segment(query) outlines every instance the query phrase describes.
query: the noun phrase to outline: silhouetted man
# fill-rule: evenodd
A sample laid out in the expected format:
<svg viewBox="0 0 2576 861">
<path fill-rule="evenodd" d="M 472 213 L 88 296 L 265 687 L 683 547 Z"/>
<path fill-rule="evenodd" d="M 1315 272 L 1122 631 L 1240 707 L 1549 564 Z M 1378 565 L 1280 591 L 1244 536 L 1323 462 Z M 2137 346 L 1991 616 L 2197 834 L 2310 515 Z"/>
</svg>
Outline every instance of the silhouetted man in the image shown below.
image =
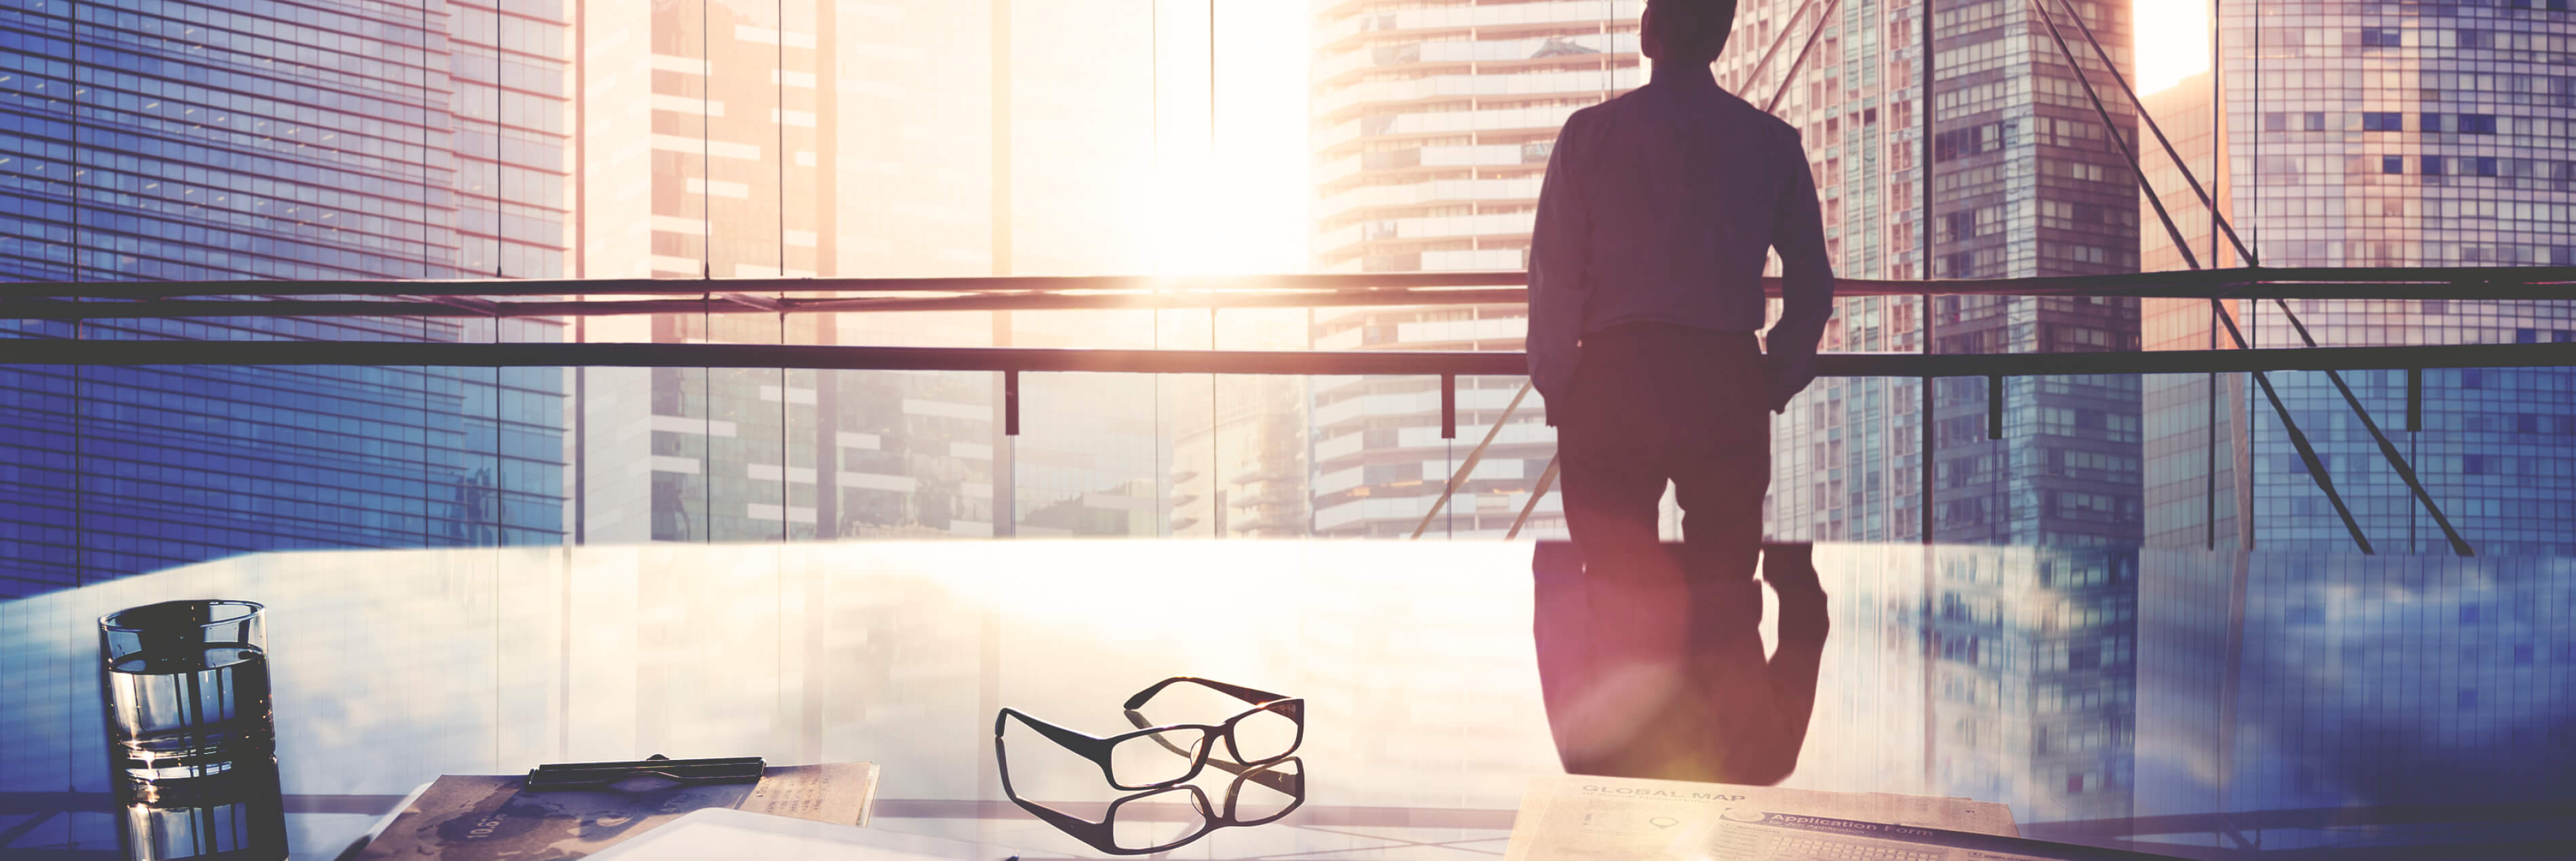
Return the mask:
<svg viewBox="0 0 2576 861">
<path fill-rule="evenodd" d="M 1540 196 L 1529 266 L 1529 367 L 1559 436 L 1565 516 L 1583 562 L 1579 579 L 1540 577 L 1537 636 L 1552 725 L 1567 769 L 1582 773 L 1767 783 L 1787 776 L 1804 731 L 1825 624 L 1823 596 L 1803 559 L 1774 559 L 1764 573 L 1782 597 L 1782 656 L 1766 666 L 1757 632 L 1762 598 L 1753 577 L 1769 471 L 1769 417 L 1812 380 L 1815 351 L 1830 310 L 1832 283 L 1813 180 L 1796 129 L 1718 87 L 1710 71 L 1734 22 L 1735 0 L 1650 0 L 1641 26 L 1642 51 L 1654 61 L 1652 81 L 1637 91 L 1572 114 L 1557 139 Z M 1767 316 L 1761 281 L 1768 251 L 1776 248 L 1783 265 L 1784 314 L 1768 334 L 1768 357 L 1756 336 Z M 1658 541 L 1658 503 L 1669 480 L 1684 511 L 1684 544 L 1670 552 Z M 1773 670 L 1805 674 L 1803 704 L 1792 680 Z"/>
</svg>

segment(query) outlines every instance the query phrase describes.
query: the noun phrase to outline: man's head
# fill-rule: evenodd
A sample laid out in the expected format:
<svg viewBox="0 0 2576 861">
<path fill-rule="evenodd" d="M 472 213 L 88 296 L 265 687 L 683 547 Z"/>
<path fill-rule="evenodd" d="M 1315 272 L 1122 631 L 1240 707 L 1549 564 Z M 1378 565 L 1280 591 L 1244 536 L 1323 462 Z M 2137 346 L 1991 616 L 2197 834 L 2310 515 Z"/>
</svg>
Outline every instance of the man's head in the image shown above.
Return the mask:
<svg viewBox="0 0 2576 861">
<path fill-rule="evenodd" d="M 1737 9 L 1737 0 L 1649 0 L 1641 24 L 1641 46 L 1644 54 L 1660 63 L 1706 64 L 1714 61 L 1722 51 L 1730 34 Z"/>
</svg>

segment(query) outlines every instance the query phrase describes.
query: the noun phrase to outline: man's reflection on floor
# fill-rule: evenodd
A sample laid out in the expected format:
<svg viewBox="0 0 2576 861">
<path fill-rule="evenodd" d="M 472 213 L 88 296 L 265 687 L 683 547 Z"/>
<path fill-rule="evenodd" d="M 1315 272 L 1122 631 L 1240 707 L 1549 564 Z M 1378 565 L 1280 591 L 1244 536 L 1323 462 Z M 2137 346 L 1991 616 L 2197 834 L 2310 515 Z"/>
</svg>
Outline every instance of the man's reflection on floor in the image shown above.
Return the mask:
<svg viewBox="0 0 2576 861">
<path fill-rule="evenodd" d="M 1633 578 L 1587 576 L 1573 544 L 1541 544 L 1534 565 L 1536 589 L 1533 629 L 1547 714 L 1562 763 L 1568 773 L 1761 785 L 1775 784 L 1794 772 L 1812 714 L 1820 662 L 1830 623 L 1809 544 L 1764 544 L 1760 580 L 1692 576 L 1682 584 L 1634 582 Z M 1762 613 L 1762 583 L 1778 597 L 1777 650 L 1766 659 L 1757 627 Z"/>
</svg>

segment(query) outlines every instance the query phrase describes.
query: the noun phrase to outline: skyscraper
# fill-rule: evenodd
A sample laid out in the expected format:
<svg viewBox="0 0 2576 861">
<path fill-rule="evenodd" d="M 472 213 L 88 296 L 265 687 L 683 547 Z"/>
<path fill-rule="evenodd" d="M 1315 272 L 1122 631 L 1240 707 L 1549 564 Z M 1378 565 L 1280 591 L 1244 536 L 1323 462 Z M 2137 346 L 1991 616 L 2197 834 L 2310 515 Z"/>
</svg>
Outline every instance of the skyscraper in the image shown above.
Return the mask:
<svg viewBox="0 0 2576 861">
<path fill-rule="evenodd" d="M 560 133 L 543 116 L 561 108 L 558 11 L 515 13 L 496 31 L 489 11 L 470 6 L 317 6 L 260 0 L 115 5 L 47 0 L 0 8 L 0 115 L 0 279 L 62 281 L 444 278 L 515 262 L 535 275 L 563 246 L 543 225 L 563 207 L 544 192 L 560 185 Z M 0 598 L 261 549 L 547 543 L 561 538 L 559 375 L 444 367 L 0 367 L 0 464 L 8 485 L 0 495 Z M 390 318 L 0 322 L 14 338 L 480 340 L 494 337 L 492 323 Z M 501 72 L 522 90 L 501 101 L 508 161 L 531 166 L 481 183 L 493 156 L 460 140 L 457 116 L 491 117 L 450 71 L 507 34 Z M 459 177 L 487 210 L 497 204 L 503 221 L 460 217 Z M 501 334 L 524 341 L 554 338 L 554 324 L 513 320 Z M 550 28 L 557 42 L 518 37 Z"/>
<path fill-rule="evenodd" d="M 1542 164 L 1565 115 L 1644 81 L 1634 39 L 1639 3 L 1460 3 L 1381 8 L 1366 2 L 1317 2 L 1317 265 L 1338 272 L 1521 267 Z M 2007 277 L 2132 271 L 2136 246 L 2132 183 L 2065 61 L 2019 36 L 2040 25 L 2026 9 L 1995 3 L 1941 19 L 1941 103 L 1935 137 L 1937 278 Z M 1722 85 L 1800 127 L 1814 165 L 1838 273 L 1855 278 L 1922 278 L 1919 4 L 1746 1 L 1716 71 Z M 1936 537 L 1949 541 L 2114 544 L 2137 540 L 2137 409 L 2134 377 L 2065 377 L 2008 382 L 2005 438 L 1985 441 L 1983 381 L 1944 381 L 1938 408 Z M 1920 395 L 1914 380 L 1825 380 L 1774 423 L 1774 476 L 1765 531 L 1789 539 L 1885 540 L 1919 535 Z M 1389 379 L 1320 384 L 1316 394 L 1316 529 L 1325 534 L 1405 534 L 1415 526 L 1472 443 L 1437 438 L 1437 394 L 1429 381 Z M 2105 351 L 2134 346 L 2136 304 L 2123 300 L 1944 297 L 1934 305 L 1936 352 Z M 1316 349 L 1469 349 L 1517 346 L 1521 307 L 1339 312 L 1318 318 Z M 1506 528 L 1550 449 L 1534 401 L 1523 405 L 1461 494 L 1457 535 Z M 1857 296 L 1840 301 L 1825 350 L 1910 351 L 1923 349 L 1921 300 Z M 1490 426 L 1519 381 L 1460 381 L 1460 426 Z M 2088 21 L 2107 43 L 2125 43 L 2126 5 L 2090 4 Z M 1533 525 L 1555 528 L 1552 497 Z M 2109 78 L 2089 56 L 2082 62 L 2105 88 Z M 2124 135 L 2134 119 L 2116 111 Z"/>
<path fill-rule="evenodd" d="M 1068 97 L 1062 90 L 1124 86 L 1147 93 L 1143 51 L 1104 61 L 1099 45 L 1144 43 L 1143 23 L 1065 4 L 673 1 L 590 5 L 584 25 L 582 274 L 586 277 L 927 277 L 1138 272 L 1146 256 L 1133 225 L 1084 210 L 1117 200 L 1150 156 L 1143 104 Z M 1167 527 L 1154 379 L 1032 374 L 1024 382 L 1025 434 L 1006 435 L 1001 375 L 988 373 L 582 368 L 585 464 L 575 493 L 582 540 L 590 543 L 879 537 L 1161 534 Z M 719 298 L 706 314 L 591 321 L 590 340 L 1101 347 L 1079 312 L 778 315 Z"/>
<path fill-rule="evenodd" d="M 462 277 L 567 278 L 570 210 L 571 39 L 570 15 L 577 0 L 509 4 L 499 0 L 448 0 L 446 33 L 450 62 L 451 147 L 456 171 L 457 269 Z"/>
<path fill-rule="evenodd" d="M 2076 76 L 2027 4 L 1997 3 L 1942 10 L 1936 19 L 1931 278 L 1989 278 L 2133 272 L 2136 250 L 2134 183 Z M 1727 51 L 1716 64 L 1721 84 L 1801 129 L 1822 200 L 1829 249 L 1843 278 L 1920 278 L 1927 272 L 1923 245 L 1922 2 L 1797 3 L 1790 0 L 1745 0 Z M 1987 441 L 1985 381 L 1946 379 L 1935 389 L 1934 538 L 1947 542 L 2085 545 L 2133 543 L 2139 534 L 2137 381 L 2131 376 L 2007 378 L 2003 438 Z M 1825 379 L 1774 421 L 1774 476 L 1766 519 L 1768 532 L 1783 539 L 1886 540 L 1920 536 L 1920 383 L 1901 379 Z M 1939 297 L 1930 308 L 1933 353 L 2085 352 L 2133 349 L 2138 335 L 2135 302 L 2081 298 Z M 1843 298 L 1825 334 L 1825 350 L 1914 352 L 1924 349 L 1923 301 L 1908 297 Z M 2086 21 L 2105 45 L 2128 44 L 2128 3 L 2086 3 Z M 2111 103 L 2117 135 L 2134 136 L 2134 116 L 2119 105 L 2108 71 L 2076 40 L 2079 63 Z"/>
<path fill-rule="evenodd" d="M 2250 503 L 2250 484 L 2238 480 L 2251 465 L 2244 437 L 2229 430 L 2247 422 L 2251 379 L 2242 374 L 2148 375 L 2140 383 L 2145 429 L 2144 543 L 2156 546 L 2239 547 L 2245 522 L 2236 515 Z M 2141 99 L 2195 179 L 2223 206 L 2232 194 L 2216 159 L 2224 140 L 2224 117 L 2211 112 L 2215 76 L 2205 72 Z M 2157 147 L 2141 158 L 2147 182 L 2203 267 L 2219 268 L 2243 265 L 2172 158 L 2164 156 Z M 2152 350 L 2233 349 L 2207 300 L 2140 299 L 2142 348 Z M 2142 271 L 2173 271 L 2191 268 L 2146 199 L 2140 201 Z M 2243 319 L 2246 302 L 2230 299 L 2218 303 L 2232 316 Z"/>
<path fill-rule="evenodd" d="M 2265 266 L 2445 266 L 2570 265 L 2576 249 L 2565 228 L 2576 205 L 2576 164 L 2566 111 L 2576 80 L 2552 73 L 2575 61 L 2576 13 L 2538 4 L 2524 6 L 2409 6 L 2331 11 L 2230 5 L 2220 20 L 2222 93 L 2217 177 L 2200 157 L 2194 171 L 2224 188 L 2230 222 Z M 2576 554 L 2569 528 L 2576 518 L 2576 374 L 2562 369 L 2427 370 L 2421 431 L 2406 429 L 2404 371 L 2350 370 L 2341 376 L 2478 555 Z M 2356 546 L 2265 400 L 2238 375 L 2220 382 L 2218 542 L 2247 542 L 2264 549 L 2343 550 Z M 2435 301 L 2321 300 L 2233 304 L 2229 311 L 2253 347 L 2304 346 L 2291 314 L 2321 346 L 2558 342 L 2576 340 L 2576 308 L 2564 302 Z M 2322 372 L 2269 374 L 2365 536 L 2380 550 L 2448 551 L 2444 535 Z M 2151 402 L 2150 473 L 2181 481 L 2183 492 L 2156 497 L 2158 542 L 2193 545 L 2210 540 L 2207 463 L 2213 446 L 2207 377 L 2158 382 L 2173 394 Z M 2159 301 L 2158 346 L 2204 349 L 2215 339 L 2207 302 Z M 2210 122 L 2206 94 L 2155 108 L 2165 126 Z M 2148 248 L 2171 247 L 2159 227 L 2146 232 Z M 2185 235 L 2197 247 L 2212 241 L 2204 229 Z"/>
<path fill-rule="evenodd" d="M 1311 243 L 1319 272 L 1399 272 L 1524 269 L 1540 181 L 1559 127 L 1572 112 L 1643 83 L 1636 38 L 1640 0 L 1389 2 L 1385 0 L 1314 0 L 1313 135 L 1316 228 Z M 1502 418 L 1520 378 L 1461 378 L 1457 397 L 1459 440 L 1442 440 L 1438 382 L 1420 377 L 1317 378 L 1312 396 L 1314 531 L 1321 536 L 1411 535 L 1481 434 Z M 1318 310 L 1312 349 L 1519 349 L 1525 332 L 1526 308 L 1516 305 Z M 1554 448 L 1537 394 L 1523 401 L 1432 534 L 1500 536 L 1511 526 Z M 1552 493 L 1532 516 L 1529 528 L 1541 535 L 1561 530 L 1561 509 Z"/>
</svg>

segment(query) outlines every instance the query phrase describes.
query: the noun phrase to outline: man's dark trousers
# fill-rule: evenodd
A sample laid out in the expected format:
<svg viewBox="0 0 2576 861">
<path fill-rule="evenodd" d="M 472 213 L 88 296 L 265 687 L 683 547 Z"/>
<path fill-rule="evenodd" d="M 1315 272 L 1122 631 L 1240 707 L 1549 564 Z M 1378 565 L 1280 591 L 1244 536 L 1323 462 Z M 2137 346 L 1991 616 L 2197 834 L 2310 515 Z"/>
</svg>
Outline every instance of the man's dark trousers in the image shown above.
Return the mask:
<svg viewBox="0 0 2576 861">
<path fill-rule="evenodd" d="M 1769 390 L 1756 337 L 1660 323 L 1629 323 L 1586 336 L 1569 392 L 1549 409 L 1558 428 L 1564 504 L 1572 539 L 1583 558 L 1583 577 L 1540 581 L 1535 629 L 1550 720 L 1566 768 L 1577 773 L 1754 783 L 1776 782 L 1793 765 L 1806 723 L 1804 708 L 1785 727 L 1757 631 L 1763 598 L 1753 577 L 1761 549 L 1762 505 L 1770 476 Z M 1658 506 L 1668 480 L 1684 513 L 1683 544 L 1671 551 L 1658 540 Z M 1821 601 L 1812 615 L 1821 647 Z M 1814 665 L 1803 658 L 1810 697 Z"/>
</svg>

